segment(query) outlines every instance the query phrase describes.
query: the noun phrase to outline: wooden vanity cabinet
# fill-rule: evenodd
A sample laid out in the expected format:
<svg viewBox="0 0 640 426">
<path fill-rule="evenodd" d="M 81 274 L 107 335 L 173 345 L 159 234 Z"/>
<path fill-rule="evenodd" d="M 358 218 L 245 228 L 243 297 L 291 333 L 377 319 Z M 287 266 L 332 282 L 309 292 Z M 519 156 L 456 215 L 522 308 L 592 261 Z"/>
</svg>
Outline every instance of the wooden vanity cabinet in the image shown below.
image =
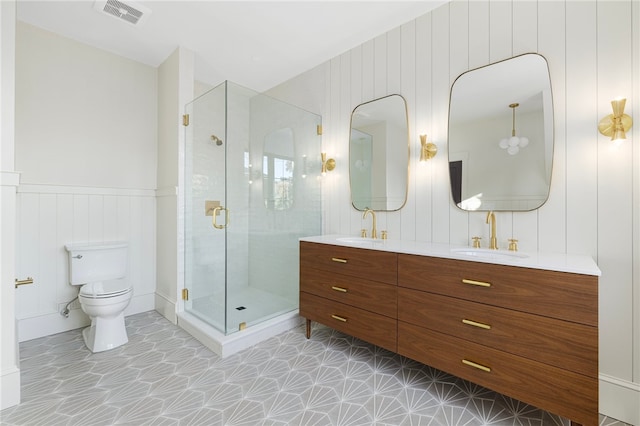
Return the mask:
<svg viewBox="0 0 640 426">
<path fill-rule="evenodd" d="M 398 353 L 522 401 L 586 425 L 598 425 L 598 280 L 595 276 L 430 257 L 400 254 L 398 260 Z"/>
<path fill-rule="evenodd" d="M 598 280 L 597 276 L 355 248 L 302 241 L 300 245 L 300 314 L 307 319 L 307 337 L 310 338 L 310 321 L 315 321 L 475 383 L 572 420 L 572 424 L 598 425 Z"/>
<path fill-rule="evenodd" d="M 307 319 L 307 338 L 310 338 L 310 322 L 315 321 L 394 352 L 397 350 L 397 254 L 394 253 L 315 243 L 300 242 L 300 315 Z"/>
</svg>

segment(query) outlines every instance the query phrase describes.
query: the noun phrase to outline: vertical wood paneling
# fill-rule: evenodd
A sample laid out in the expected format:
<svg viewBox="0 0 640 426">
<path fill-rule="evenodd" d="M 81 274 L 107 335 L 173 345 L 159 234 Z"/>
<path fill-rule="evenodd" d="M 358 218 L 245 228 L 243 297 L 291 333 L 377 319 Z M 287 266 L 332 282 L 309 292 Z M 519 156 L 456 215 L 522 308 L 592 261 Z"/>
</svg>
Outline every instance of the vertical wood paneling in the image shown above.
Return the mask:
<svg viewBox="0 0 640 426">
<path fill-rule="evenodd" d="M 88 195 L 73 195 L 73 241 L 78 242 L 89 241 L 89 205 L 88 203 L 89 199 Z"/>
<path fill-rule="evenodd" d="M 490 62 L 494 62 L 508 58 L 513 56 L 513 16 L 512 12 L 513 6 L 512 2 L 499 0 L 490 0 L 490 16 L 489 20 L 490 28 Z"/>
<path fill-rule="evenodd" d="M 69 194 L 56 194 L 57 203 L 56 216 L 56 234 L 59 247 L 56 251 L 56 258 L 57 272 L 56 285 L 58 297 L 58 303 L 71 301 L 77 294 L 78 290 L 69 284 L 68 256 L 64 246 L 74 242 L 73 235 L 73 195 Z"/>
<path fill-rule="evenodd" d="M 129 241 L 130 231 L 129 213 L 130 205 L 130 200 L 128 196 L 119 195 L 117 198 L 116 212 L 117 224 L 117 236 L 116 240 L 123 241 Z"/>
<path fill-rule="evenodd" d="M 573 77 L 566 80 L 567 119 L 566 140 L 566 152 L 569 159 L 566 166 L 567 180 L 567 252 L 585 253 L 595 257 L 597 253 L 597 233 L 591 231 L 597 228 L 597 198 L 592 195 L 597 190 L 598 170 L 598 132 L 594 123 L 598 123 L 597 110 L 597 88 L 596 4 L 592 2 L 568 2 L 567 7 L 567 49 L 566 54 L 567 74 Z"/>
<path fill-rule="evenodd" d="M 65 244 L 122 240 L 129 242 L 129 278 L 134 286 L 134 295 L 149 295 L 155 293 L 156 223 L 156 204 L 154 196 L 122 195 L 105 195 L 103 190 L 93 191 L 89 188 L 71 188 L 65 193 L 56 193 L 50 190 L 40 193 L 33 191 L 19 192 L 17 198 L 19 239 L 17 243 L 17 259 L 21 276 L 34 276 L 34 285 L 21 287 L 16 293 L 16 315 L 18 319 L 32 320 L 28 324 L 39 324 L 37 318 L 58 314 L 60 304 L 69 302 L 76 297 L 79 288 L 69 285 L 68 254 L 64 248 Z M 36 330 L 27 334 L 38 335 Z"/>
<path fill-rule="evenodd" d="M 401 64 L 402 66 L 401 55 L 402 48 L 401 45 L 401 27 L 397 27 L 386 34 L 386 92 L 384 96 L 391 94 L 397 94 L 401 93 L 402 81 L 401 77 L 402 75 Z"/>
<path fill-rule="evenodd" d="M 390 234 L 390 238 L 397 238 L 409 240 L 414 240 L 416 236 L 416 231 L 415 227 L 416 219 L 416 169 L 420 143 L 416 129 L 416 114 L 409 114 L 408 120 L 409 134 L 409 175 L 407 200 L 405 206 L 400 210 L 399 221 L 399 229 L 389 228 L 393 232 L 397 232 L 397 235 Z M 411 21 L 401 27 L 401 51 L 400 55 L 401 77 L 401 86 L 398 92 L 406 99 L 408 111 L 416 111 L 416 21 Z"/>
<path fill-rule="evenodd" d="M 142 294 L 154 293 L 156 280 L 155 278 L 156 270 L 155 264 L 156 254 L 156 218 L 155 199 L 151 197 L 146 197 L 142 199 L 141 226 L 142 230 L 141 237 L 141 249 L 142 257 L 140 265 L 141 271 L 141 280 L 139 284 L 136 288 Z M 106 231 L 105 227 L 105 235 L 109 235 Z"/>
<path fill-rule="evenodd" d="M 458 75 L 459 75 L 469 70 L 469 3 L 465 2 L 452 2 L 450 9 L 450 52 L 456 52 L 456 55 L 450 55 L 449 61 L 450 65 L 450 80 L 452 85 Z M 469 232 L 469 214 L 456 207 L 451 201 L 450 206 L 450 233 L 449 242 L 453 244 L 466 244 L 469 240 L 468 236 Z M 446 186 L 450 191 L 450 185 Z"/>
<path fill-rule="evenodd" d="M 498 234 L 501 248 L 506 248 L 508 238 L 518 238 L 521 251 L 584 253 L 593 255 L 602 270 L 600 299 L 601 373 L 625 380 L 640 382 L 640 327 L 633 328 L 640 318 L 640 214 L 640 172 L 639 125 L 635 125 L 621 149 L 612 151 L 607 139 L 597 133 L 597 120 L 611 112 L 610 100 L 618 96 L 627 96 L 627 114 L 640 109 L 640 80 L 639 29 L 640 6 L 636 0 L 582 2 L 549 1 L 455 0 L 400 27 L 400 75 L 396 75 L 395 30 L 371 40 L 350 52 L 351 67 L 333 70 L 327 91 L 328 103 L 340 98 L 340 78 L 349 78 L 352 106 L 387 94 L 397 83 L 408 104 L 412 143 L 411 172 L 408 204 L 399 212 L 383 213 L 391 238 L 467 244 L 472 235 L 482 236 L 485 247 L 489 233 L 485 220 L 486 212 L 460 213 L 450 201 L 448 173 L 447 132 L 449 90 L 453 81 L 461 72 L 527 52 L 538 52 L 548 60 L 553 90 L 555 143 L 550 197 L 541 209 L 530 212 L 498 212 Z M 418 164 L 419 134 L 425 134 L 439 146 L 438 157 L 426 164 Z M 333 207 L 344 211 L 352 209 L 349 196 L 339 199 L 329 194 Z M 348 231 L 353 235 L 360 231 L 360 216 L 351 222 Z M 332 106 L 324 119 L 341 120 Z M 345 227 L 327 227 L 328 233 L 343 232 Z M 349 181 L 346 170 L 337 187 Z"/>
<path fill-rule="evenodd" d="M 489 8 L 489 45 L 490 62 L 494 62 L 506 59 L 513 56 L 514 34 L 513 10 L 514 6 L 513 2 L 501 1 L 490 1 Z M 513 237 L 513 213 L 498 213 L 496 216 L 496 225 L 498 230 L 501 230 L 498 236 L 498 248 L 505 248 L 507 239 Z M 489 227 L 486 223 L 486 217 L 483 215 L 484 226 L 482 236 L 486 244 L 489 240 L 490 236 L 490 231 Z"/>
<path fill-rule="evenodd" d="M 55 213 L 57 209 L 56 194 L 42 194 L 39 198 L 39 213 L 38 226 L 39 230 L 38 241 L 38 257 L 39 261 L 38 268 L 38 313 L 42 314 L 55 313 L 57 309 L 56 272 L 56 265 L 58 257 L 52 254 L 56 253 L 59 248 L 57 240 L 56 223 L 56 218 Z"/>
<path fill-rule="evenodd" d="M 433 57 L 432 52 L 432 14 L 428 14 L 416 19 L 416 68 L 415 89 L 416 103 L 415 112 L 416 134 L 426 134 L 432 141 L 434 137 L 432 123 L 432 101 L 431 90 Z M 430 162 L 426 164 L 420 164 L 415 168 L 416 182 L 415 208 L 416 212 L 415 235 L 415 241 L 432 241 L 432 229 L 431 224 L 433 212 L 432 205 L 432 168 Z M 440 140 L 436 140 L 440 153 L 445 152 Z M 420 146 L 419 138 L 415 144 L 416 148 Z"/>
<path fill-rule="evenodd" d="M 565 252 L 566 248 L 566 106 L 566 92 L 565 81 L 566 77 L 565 60 L 565 4 L 561 2 L 539 2 L 539 17 L 538 21 L 539 35 L 539 48 L 546 58 L 549 64 L 552 85 L 554 109 L 554 156 L 550 196 L 546 203 L 538 210 L 538 251 Z"/>
<path fill-rule="evenodd" d="M 370 40 L 362 45 L 362 96 L 363 102 L 373 100 L 376 96 L 374 74 L 375 76 L 375 44 L 374 40 Z"/>
<path fill-rule="evenodd" d="M 512 4 L 512 14 L 513 18 L 512 27 L 512 33 L 513 56 L 538 51 L 538 2 L 532 1 L 514 1 Z M 519 250 L 537 251 L 538 229 L 538 214 L 536 210 L 531 212 L 515 212 L 511 214 L 502 215 L 509 223 L 502 223 L 503 227 L 506 225 L 509 232 L 503 235 L 501 243 L 503 247 L 508 247 L 508 239 L 512 238 L 518 240 Z"/>
<path fill-rule="evenodd" d="M 130 197 L 129 222 L 129 226 L 130 232 L 128 240 L 129 246 L 129 254 L 128 277 L 132 283 L 139 284 L 142 280 L 142 272 L 141 268 L 143 255 L 142 250 L 142 240 L 143 236 L 142 231 L 142 199 L 139 197 Z M 134 294 L 138 293 L 140 290 L 139 286 L 134 286 Z"/>
<path fill-rule="evenodd" d="M 633 324 L 640 324 L 640 141 L 640 125 L 636 124 L 630 133 L 634 142 L 633 153 L 633 179 L 634 185 L 632 197 L 634 199 L 633 212 L 632 237 L 633 245 L 632 250 L 634 254 L 633 265 L 634 311 Z M 640 109 L 640 71 L 640 55 L 632 55 L 632 71 L 632 85 L 632 89 L 629 104 L 629 115 L 634 114 L 636 118 Z M 640 326 L 634 328 L 633 340 L 634 344 L 633 357 L 635 361 L 633 375 L 635 383 L 640 383 Z M 632 23 L 640 23 L 640 2 L 632 2 L 630 19 Z M 640 52 L 640 31 L 637 25 L 633 28 L 632 52 Z"/>
<path fill-rule="evenodd" d="M 88 202 L 88 208 L 89 212 L 88 219 L 88 241 L 104 241 L 104 195 L 89 195 Z"/>
<path fill-rule="evenodd" d="M 386 39 L 387 44 L 386 51 L 386 60 L 387 64 L 386 69 L 386 83 L 387 91 L 384 96 L 392 94 L 402 94 L 401 90 L 402 86 L 401 54 L 402 48 L 401 41 L 401 27 L 398 27 L 388 32 Z M 379 216 L 380 222 L 378 230 L 394 230 L 395 235 L 399 235 L 401 231 L 401 215 L 384 213 Z M 404 141 L 402 141 L 404 149 Z"/>
<path fill-rule="evenodd" d="M 386 95 L 388 93 L 387 86 L 387 34 L 385 33 L 373 39 L 373 52 L 374 56 L 373 60 L 373 69 L 374 73 L 373 77 L 374 87 L 374 98 L 379 98 Z"/>
<path fill-rule="evenodd" d="M 17 199 L 17 208 L 18 228 L 17 237 L 16 276 L 23 277 L 31 276 L 34 280 L 34 284 L 20 287 L 16 294 L 16 318 L 19 319 L 37 315 L 39 304 L 39 296 L 41 285 L 39 271 L 39 217 L 40 213 L 39 206 L 39 197 L 35 194 L 27 194 Z"/>
<path fill-rule="evenodd" d="M 538 52 L 538 41 L 537 1 L 515 1 L 512 3 L 513 11 L 513 56 L 533 52 Z"/>
<path fill-rule="evenodd" d="M 600 333 L 600 344 L 607 355 L 601 362 L 601 367 L 606 374 L 632 381 L 632 367 L 633 343 L 628 337 L 634 329 L 628 318 L 632 318 L 633 282 L 632 243 L 632 199 L 627 195 L 632 193 L 632 147 L 630 143 L 625 143 L 614 149 L 607 138 L 598 136 L 598 262 L 601 268 L 607 272 L 602 281 L 605 291 L 601 292 L 600 309 L 608 315 L 600 317 L 600 326 L 612 333 Z M 628 36 L 632 32 L 630 20 L 621 20 L 620 16 L 631 16 L 631 2 L 610 2 L 605 7 L 598 5 L 597 25 L 598 81 L 598 118 L 611 113 L 610 101 L 620 96 L 632 97 L 632 54 Z M 619 47 L 611 50 L 611 46 Z"/>
<path fill-rule="evenodd" d="M 352 110 L 358 105 L 363 102 L 362 98 L 363 84 L 362 78 L 363 66 L 362 46 L 351 49 L 350 61 L 349 80 L 350 95 L 349 100 L 349 108 L 348 112 L 350 121 Z M 359 235 L 358 230 L 363 228 L 362 218 L 358 211 L 351 207 L 350 224 L 350 228 L 351 234 Z M 347 161 L 350 161 L 348 156 L 345 160 L 345 168 Z"/>
<path fill-rule="evenodd" d="M 117 239 L 117 197 L 110 195 L 105 195 L 103 198 L 103 229 L 104 235 L 105 240 Z M 155 220 L 155 214 L 154 216 L 154 222 Z"/>
<path fill-rule="evenodd" d="M 468 32 L 469 40 L 468 59 L 469 65 L 469 69 L 474 69 L 486 65 L 490 62 L 490 58 L 489 49 L 490 45 L 489 41 L 490 37 L 489 30 L 489 0 L 480 0 L 478 1 L 470 1 L 468 14 L 469 28 Z"/>
<path fill-rule="evenodd" d="M 439 149 L 446 153 L 447 147 L 446 141 L 448 116 L 449 90 L 452 78 L 449 67 L 450 59 L 449 24 L 450 18 L 449 7 L 440 7 L 433 12 L 432 62 L 432 100 L 433 104 L 432 117 L 432 131 L 434 139 L 438 142 Z M 449 243 L 450 209 L 455 208 L 450 201 L 450 197 L 448 169 L 448 159 L 446 155 L 434 157 L 429 163 L 432 173 L 433 182 L 432 191 L 432 240 L 436 242 Z"/>
</svg>

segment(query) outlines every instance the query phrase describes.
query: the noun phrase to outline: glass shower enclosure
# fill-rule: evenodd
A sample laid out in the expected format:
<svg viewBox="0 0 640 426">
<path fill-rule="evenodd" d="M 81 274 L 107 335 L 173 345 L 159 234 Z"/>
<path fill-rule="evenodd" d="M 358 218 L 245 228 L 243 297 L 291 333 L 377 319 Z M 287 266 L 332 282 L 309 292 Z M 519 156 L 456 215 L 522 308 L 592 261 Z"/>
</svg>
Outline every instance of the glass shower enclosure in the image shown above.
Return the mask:
<svg viewBox="0 0 640 426">
<path fill-rule="evenodd" d="M 188 291 L 185 310 L 227 335 L 297 309 L 299 296 L 298 239 L 303 236 L 321 234 L 320 152 L 321 144 L 318 127 L 322 123 L 319 116 L 230 82 L 224 82 L 186 105 L 189 123 L 186 127 L 184 205 L 185 287 Z"/>
</svg>

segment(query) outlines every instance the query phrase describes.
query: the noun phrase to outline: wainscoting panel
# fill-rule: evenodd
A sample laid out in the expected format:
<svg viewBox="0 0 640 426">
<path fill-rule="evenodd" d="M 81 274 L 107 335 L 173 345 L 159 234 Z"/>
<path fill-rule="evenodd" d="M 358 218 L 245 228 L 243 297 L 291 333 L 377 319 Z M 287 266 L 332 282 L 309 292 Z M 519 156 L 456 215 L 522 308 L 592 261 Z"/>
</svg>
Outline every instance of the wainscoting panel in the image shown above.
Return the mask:
<svg viewBox="0 0 640 426">
<path fill-rule="evenodd" d="M 18 320 L 19 341 L 23 341 L 79 327 L 89 323 L 89 319 L 79 308 L 77 301 L 71 304 L 69 319 L 61 314 L 66 304 L 77 296 L 78 288 L 69 285 L 68 257 L 64 246 L 71 243 L 117 241 L 126 241 L 129 245 L 128 277 L 134 285 L 134 298 L 124 314 L 131 314 L 154 309 L 155 276 L 156 206 L 154 190 L 137 190 L 39 185 L 22 185 L 18 187 L 17 202 L 17 225 L 20 238 L 17 242 L 17 276 L 34 278 L 34 284 L 23 286 L 16 290 L 16 316 Z"/>
</svg>

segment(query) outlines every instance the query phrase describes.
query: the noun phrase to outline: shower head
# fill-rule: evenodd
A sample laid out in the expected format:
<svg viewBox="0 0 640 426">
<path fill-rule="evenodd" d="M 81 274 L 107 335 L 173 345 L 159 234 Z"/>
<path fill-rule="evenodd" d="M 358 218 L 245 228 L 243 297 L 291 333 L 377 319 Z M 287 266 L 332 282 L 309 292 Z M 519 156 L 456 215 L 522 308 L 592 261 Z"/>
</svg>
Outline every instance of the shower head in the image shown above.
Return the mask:
<svg viewBox="0 0 640 426">
<path fill-rule="evenodd" d="M 223 143 L 223 141 L 221 139 L 214 135 L 211 135 L 211 140 L 215 142 L 217 146 L 221 146 Z"/>
</svg>

